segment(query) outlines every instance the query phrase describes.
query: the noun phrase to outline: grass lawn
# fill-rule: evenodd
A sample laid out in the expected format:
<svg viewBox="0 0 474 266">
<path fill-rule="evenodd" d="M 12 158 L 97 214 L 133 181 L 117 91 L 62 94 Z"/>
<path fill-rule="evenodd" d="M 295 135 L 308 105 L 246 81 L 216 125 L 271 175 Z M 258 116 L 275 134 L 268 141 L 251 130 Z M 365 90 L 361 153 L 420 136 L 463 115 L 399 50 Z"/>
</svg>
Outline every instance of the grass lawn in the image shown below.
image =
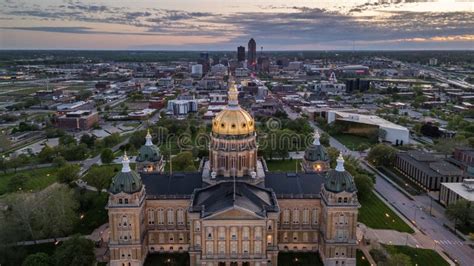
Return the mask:
<svg viewBox="0 0 474 266">
<path fill-rule="evenodd" d="M 108 194 L 103 192 L 99 194 L 98 192 L 87 191 L 79 190 L 78 188 L 76 196 L 79 202 L 78 216 L 84 215 L 82 217 L 76 225 L 74 229 L 74 233 L 89 234 L 93 232 L 93 230 L 97 228 L 108 221 L 108 215 L 105 209 L 108 199 Z"/>
<path fill-rule="evenodd" d="M 384 174 L 389 178 L 396 183 L 406 191 L 412 195 L 416 196 L 421 194 L 422 190 L 415 184 L 410 180 L 399 173 L 398 173 L 396 169 L 383 167 L 378 167 L 377 169 Z"/>
<path fill-rule="evenodd" d="M 368 138 L 350 134 L 338 134 L 336 135 L 330 135 L 336 139 L 348 148 L 352 150 L 356 150 L 361 144 L 365 144 L 369 146 L 370 147 L 378 143 L 379 142 L 371 140 Z"/>
<path fill-rule="evenodd" d="M 13 192 L 8 186 L 9 183 L 12 178 L 17 175 L 24 175 L 27 177 L 26 182 L 22 188 L 23 191 L 36 191 L 41 190 L 45 188 L 51 184 L 57 181 L 56 173 L 58 169 L 57 167 L 50 167 L 46 168 L 42 168 L 19 171 L 15 174 L 15 173 L 0 174 L 0 196 L 6 193 Z"/>
<path fill-rule="evenodd" d="M 160 265 L 181 266 L 186 266 L 190 265 L 190 261 L 189 254 L 184 252 L 182 253 L 159 253 L 149 254 L 144 264 L 145 266 Z"/>
<path fill-rule="evenodd" d="M 278 255 L 278 264 L 281 265 L 305 266 L 316 266 L 323 265 L 323 263 L 320 258 L 318 253 L 314 252 L 279 252 Z"/>
<path fill-rule="evenodd" d="M 356 254 L 356 265 L 359 266 L 369 266 L 371 265 L 369 261 L 367 259 L 364 254 L 361 250 L 357 249 Z"/>
<path fill-rule="evenodd" d="M 445 260 L 436 252 L 432 250 L 428 249 L 415 248 L 407 246 L 384 245 L 384 246 L 388 253 L 392 255 L 400 253 L 404 254 L 410 257 L 413 265 L 420 265 L 441 266 L 446 266 L 450 264 Z"/>
<path fill-rule="evenodd" d="M 301 165 L 301 160 L 292 160 L 289 159 L 285 160 L 267 160 L 266 163 L 269 171 L 272 172 L 294 172 L 296 171 L 296 167 L 298 167 L 298 171 L 302 171 L 301 168 L 300 163 Z"/>
<path fill-rule="evenodd" d="M 408 225 L 397 215 L 383 202 L 372 192 L 371 194 L 359 199 L 361 206 L 359 212 L 358 221 L 373 229 L 389 229 L 396 230 L 402 232 L 414 233 L 414 230 Z"/>
</svg>

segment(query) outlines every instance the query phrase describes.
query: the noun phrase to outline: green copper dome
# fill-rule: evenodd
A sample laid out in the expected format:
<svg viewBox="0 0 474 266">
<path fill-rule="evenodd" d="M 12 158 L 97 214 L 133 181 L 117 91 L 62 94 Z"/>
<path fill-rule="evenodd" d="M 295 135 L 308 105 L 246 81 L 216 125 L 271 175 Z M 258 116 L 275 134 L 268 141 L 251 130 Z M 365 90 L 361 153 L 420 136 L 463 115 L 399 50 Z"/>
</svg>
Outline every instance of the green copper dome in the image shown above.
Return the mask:
<svg viewBox="0 0 474 266">
<path fill-rule="evenodd" d="M 155 162 L 161 160 L 161 155 L 158 147 L 153 144 L 152 142 L 152 138 L 149 131 L 148 132 L 146 136 L 146 143 L 139 149 L 139 153 L 136 159 L 136 161 L 141 162 L 147 161 L 151 162 Z"/>
<path fill-rule="evenodd" d="M 308 161 L 313 161 L 311 162 L 320 161 L 329 161 L 329 158 L 325 149 L 323 145 L 321 145 L 319 140 L 320 136 L 318 132 L 316 131 L 314 136 L 314 140 L 312 144 L 305 151 L 305 153 L 304 158 Z"/>
<path fill-rule="evenodd" d="M 305 159 L 308 161 L 328 161 L 329 159 L 325 149 L 322 145 L 315 146 L 317 145 L 310 145 L 305 151 Z"/>
<path fill-rule="evenodd" d="M 357 190 L 352 176 L 344 168 L 344 160 L 341 154 L 337 161 L 337 165 L 335 169 L 328 171 L 324 184 L 325 189 L 332 192 L 337 193 L 345 191 L 348 192 L 354 192 Z"/>
<path fill-rule="evenodd" d="M 122 192 L 129 193 L 129 194 L 137 192 L 141 190 L 142 186 L 142 181 L 140 175 L 134 171 L 130 169 L 129 160 L 126 154 L 125 154 L 122 162 L 123 166 L 122 170 L 113 178 L 109 191 L 114 194 Z"/>
</svg>

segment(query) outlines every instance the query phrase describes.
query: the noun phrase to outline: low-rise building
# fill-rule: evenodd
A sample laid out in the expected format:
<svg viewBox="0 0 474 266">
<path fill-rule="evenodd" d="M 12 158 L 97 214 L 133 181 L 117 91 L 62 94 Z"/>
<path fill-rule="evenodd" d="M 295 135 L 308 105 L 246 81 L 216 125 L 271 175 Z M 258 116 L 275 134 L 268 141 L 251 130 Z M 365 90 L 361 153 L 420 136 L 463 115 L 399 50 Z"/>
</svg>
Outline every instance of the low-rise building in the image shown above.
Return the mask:
<svg viewBox="0 0 474 266">
<path fill-rule="evenodd" d="M 349 125 L 350 130 L 356 131 L 356 126 L 358 131 L 365 131 L 377 129 L 379 132 L 379 137 L 382 141 L 389 142 L 395 145 L 403 145 L 409 143 L 409 130 L 405 127 L 401 126 L 374 115 L 365 115 L 356 113 L 352 113 L 337 111 L 328 111 L 327 116 L 327 123 L 329 124 L 335 122 L 342 122 Z"/>
<path fill-rule="evenodd" d="M 198 101 L 194 99 L 190 99 L 192 100 L 172 100 L 168 101 L 168 107 L 167 105 L 168 112 L 169 112 L 174 115 L 186 115 L 190 112 L 197 112 L 198 110 Z"/>
<path fill-rule="evenodd" d="M 80 111 L 68 112 L 68 113 L 58 118 L 58 127 L 67 130 L 87 130 L 93 127 L 97 123 L 99 122 L 99 118 L 98 113 L 90 110 L 82 110 Z"/>
<path fill-rule="evenodd" d="M 463 182 L 451 183 L 442 183 L 441 185 L 439 197 L 440 202 L 444 205 L 447 206 L 459 200 L 460 199 L 464 199 L 470 202 L 474 202 L 474 179 L 464 179 Z"/>
<path fill-rule="evenodd" d="M 444 158 L 436 158 L 433 154 L 416 150 L 412 150 L 410 151 L 397 153 L 395 161 L 395 168 L 406 177 L 427 191 L 436 190 L 440 190 L 441 183 L 445 183 L 462 182 L 467 175 L 466 172 L 461 169 Z"/>
</svg>

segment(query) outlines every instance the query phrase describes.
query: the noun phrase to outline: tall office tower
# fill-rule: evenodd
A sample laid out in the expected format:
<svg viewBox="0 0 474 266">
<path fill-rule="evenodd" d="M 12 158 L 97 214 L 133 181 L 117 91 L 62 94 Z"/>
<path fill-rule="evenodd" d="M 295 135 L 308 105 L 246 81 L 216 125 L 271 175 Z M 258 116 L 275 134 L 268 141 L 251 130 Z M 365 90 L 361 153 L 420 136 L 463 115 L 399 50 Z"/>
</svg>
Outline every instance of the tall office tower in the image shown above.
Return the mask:
<svg viewBox="0 0 474 266">
<path fill-rule="evenodd" d="M 206 73 L 210 70 L 210 66 L 209 53 L 205 52 L 201 52 L 200 54 L 200 58 L 198 60 L 198 64 L 201 64 L 203 67 L 203 72 Z"/>
<path fill-rule="evenodd" d="M 243 46 L 239 46 L 237 49 L 237 56 L 238 62 L 242 62 L 245 61 L 245 47 Z"/>
<path fill-rule="evenodd" d="M 255 69 L 256 63 L 256 43 L 254 39 L 252 38 L 251 38 L 248 43 L 248 48 L 247 63 L 249 68 L 251 69 Z"/>
</svg>

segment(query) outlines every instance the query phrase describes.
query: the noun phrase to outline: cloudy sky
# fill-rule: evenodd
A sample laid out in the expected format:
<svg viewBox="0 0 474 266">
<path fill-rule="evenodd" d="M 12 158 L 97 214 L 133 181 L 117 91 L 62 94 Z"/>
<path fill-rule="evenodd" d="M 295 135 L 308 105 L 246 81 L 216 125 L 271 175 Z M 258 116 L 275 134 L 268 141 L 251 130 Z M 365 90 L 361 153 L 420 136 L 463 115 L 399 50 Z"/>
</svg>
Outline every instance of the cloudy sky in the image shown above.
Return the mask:
<svg viewBox="0 0 474 266">
<path fill-rule="evenodd" d="M 0 49 L 141 49 L 164 50 L 234 50 L 237 45 L 245 45 L 250 37 L 255 37 L 258 46 L 268 50 L 405 49 L 474 49 L 474 0 L 286 0 L 102 0 L 0 0 Z"/>
</svg>

